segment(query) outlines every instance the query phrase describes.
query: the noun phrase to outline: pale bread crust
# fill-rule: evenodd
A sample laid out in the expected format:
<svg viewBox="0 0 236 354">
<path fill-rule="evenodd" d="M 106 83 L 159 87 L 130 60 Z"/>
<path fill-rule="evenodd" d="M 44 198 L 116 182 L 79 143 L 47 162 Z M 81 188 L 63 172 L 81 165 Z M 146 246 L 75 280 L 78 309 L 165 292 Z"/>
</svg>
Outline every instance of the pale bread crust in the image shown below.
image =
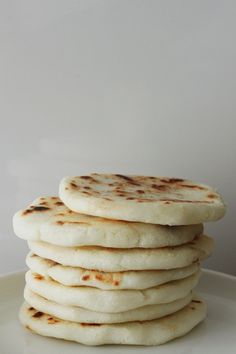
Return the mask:
<svg viewBox="0 0 236 354">
<path fill-rule="evenodd" d="M 168 303 L 184 297 L 197 285 L 200 277 L 200 271 L 197 272 L 186 278 L 174 281 L 155 287 L 143 290 L 105 290 L 89 287 L 68 287 L 49 279 L 46 279 L 40 275 L 28 271 L 26 274 L 26 283 L 30 290 L 43 297 L 63 305 L 72 306 L 79 306 L 93 311 L 114 313 L 123 312 L 148 305 Z"/>
<path fill-rule="evenodd" d="M 149 305 L 132 310 L 118 313 L 105 313 L 92 311 L 76 306 L 65 306 L 49 300 L 40 296 L 33 292 L 26 286 L 24 292 L 24 298 L 32 307 L 39 311 L 46 313 L 63 320 L 84 323 L 100 323 L 104 324 L 113 323 L 118 323 L 136 321 L 143 321 L 157 319 L 175 312 L 181 309 L 190 303 L 193 297 L 193 293 L 191 292 L 185 297 L 167 304 Z"/>
<path fill-rule="evenodd" d="M 86 176 L 66 177 L 61 181 L 59 188 L 59 195 L 62 201 L 72 210 L 80 213 L 113 219 L 167 225 L 183 225 L 196 224 L 208 221 L 214 221 L 219 219 L 224 216 L 226 208 L 221 197 L 215 190 L 208 186 L 203 184 L 197 184 L 191 181 L 177 178 L 138 176 L 131 176 L 108 174 L 94 174 Z"/>
<path fill-rule="evenodd" d="M 202 300 L 197 297 L 191 303 L 181 310 L 171 315 L 156 320 L 140 322 L 132 322 L 117 324 L 91 325 L 60 320 L 49 315 L 39 312 L 26 303 L 23 304 L 20 310 L 19 317 L 21 322 L 25 327 L 34 332 L 44 336 L 60 338 L 78 342 L 87 345 L 119 344 L 130 345 L 159 345 L 186 334 L 206 317 L 206 305 Z"/>
<path fill-rule="evenodd" d="M 66 266 L 79 267 L 83 268 L 108 272 L 116 272 L 130 270 L 144 270 L 167 269 L 181 268 L 198 262 L 207 258 L 212 253 L 214 244 L 213 239 L 207 236 L 200 236 L 190 243 L 184 245 L 173 247 L 160 248 L 142 249 L 138 248 L 132 249 L 120 249 L 97 247 L 93 246 L 87 247 L 62 247 L 42 242 L 28 241 L 29 249 L 35 254 L 43 258 L 49 259 Z"/>
<path fill-rule="evenodd" d="M 104 290 L 133 289 L 145 289 L 163 284 L 175 280 L 186 278 L 199 270 L 200 264 L 194 263 L 188 267 L 166 270 L 129 271 L 121 272 L 101 272 L 93 270 L 84 269 L 79 267 L 69 267 L 61 265 L 47 259 L 38 256 L 32 253 L 29 253 L 26 258 L 26 264 L 33 272 L 50 278 L 66 286 L 87 286 L 99 288 Z"/>
<path fill-rule="evenodd" d="M 123 248 L 131 248 L 135 247 L 146 248 L 153 248 L 180 245 L 191 241 L 197 236 L 203 233 L 203 224 L 172 227 L 150 224 L 112 220 L 85 215 L 73 212 L 66 207 L 58 197 L 47 197 L 40 197 L 33 201 L 33 203 L 26 208 L 19 211 L 13 216 L 13 226 L 15 234 L 22 239 L 34 241 L 44 241 L 55 245 L 71 247 L 72 246 L 86 246 L 93 245 L 106 247 Z"/>
</svg>

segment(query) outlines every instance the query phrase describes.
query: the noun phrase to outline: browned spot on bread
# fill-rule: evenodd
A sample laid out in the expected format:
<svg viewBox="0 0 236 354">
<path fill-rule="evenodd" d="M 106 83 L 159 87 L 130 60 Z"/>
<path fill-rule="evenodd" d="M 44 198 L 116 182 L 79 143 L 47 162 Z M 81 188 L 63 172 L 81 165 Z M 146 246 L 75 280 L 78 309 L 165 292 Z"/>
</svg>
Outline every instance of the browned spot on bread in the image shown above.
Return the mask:
<svg viewBox="0 0 236 354">
<path fill-rule="evenodd" d="M 159 191 L 165 191 L 170 188 L 166 185 L 164 185 L 152 184 L 151 187 Z"/>
<path fill-rule="evenodd" d="M 39 318 L 43 316 L 44 315 L 43 312 L 38 311 L 38 312 L 35 313 L 31 316 L 35 318 Z"/>
<path fill-rule="evenodd" d="M 103 276 L 100 274 L 96 274 L 95 277 L 97 280 L 102 281 L 103 280 Z"/>
<path fill-rule="evenodd" d="M 108 198 L 102 198 L 105 200 L 112 201 L 112 199 Z"/>
<path fill-rule="evenodd" d="M 45 201 L 41 202 L 40 201 L 39 205 L 44 205 L 45 206 L 49 204 Z"/>
<path fill-rule="evenodd" d="M 25 328 L 31 331 L 32 331 L 31 327 L 28 325 L 26 325 Z"/>
<path fill-rule="evenodd" d="M 45 197 L 41 197 L 38 199 L 42 200 L 45 200 Z M 54 198 L 53 196 L 52 198 Z"/>
<path fill-rule="evenodd" d="M 54 196 L 50 198 L 53 200 L 57 200 L 58 198 L 59 197 L 54 197 Z M 45 199 L 45 198 L 44 197 L 44 199 Z"/>
<path fill-rule="evenodd" d="M 87 191 L 82 191 L 82 193 L 87 195 L 91 195 L 91 193 Z"/>
<path fill-rule="evenodd" d="M 88 186 L 84 186 L 83 188 L 89 190 L 92 188 Z"/>
<path fill-rule="evenodd" d="M 184 179 L 178 178 L 164 178 L 160 180 L 161 182 L 165 183 L 169 183 L 171 184 L 179 182 L 184 182 Z"/>
<path fill-rule="evenodd" d="M 41 275 L 39 274 L 35 274 L 37 275 L 34 275 L 34 279 L 38 280 L 42 280 L 45 278 Z"/>
<path fill-rule="evenodd" d="M 198 300 L 192 300 L 192 302 L 197 303 L 202 303 L 202 301 Z"/>
<path fill-rule="evenodd" d="M 211 193 L 207 195 L 208 198 L 213 199 L 217 198 L 217 196 L 215 194 Z"/>
<path fill-rule="evenodd" d="M 80 176 L 80 178 L 87 180 L 94 181 L 96 180 L 92 177 L 87 175 L 83 175 L 85 176 Z"/>
<path fill-rule="evenodd" d="M 77 188 L 78 187 L 77 184 L 76 184 L 72 182 L 71 181 L 70 186 L 73 188 Z"/>
<path fill-rule="evenodd" d="M 69 215 L 70 214 L 74 212 L 72 210 L 68 210 Z"/>
<path fill-rule="evenodd" d="M 90 275 L 83 275 L 82 278 L 82 280 L 86 281 L 90 279 Z"/>
<path fill-rule="evenodd" d="M 203 187 L 198 185 L 183 184 L 179 184 L 179 187 L 191 188 L 192 189 L 204 190 L 207 189 Z"/>
<path fill-rule="evenodd" d="M 127 200 L 134 200 L 136 198 L 132 197 L 126 197 Z"/>
<path fill-rule="evenodd" d="M 190 306 L 190 309 L 195 310 L 195 307 Z"/>
<path fill-rule="evenodd" d="M 60 319 L 56 319 L 52 317 L 50 317 L 47 319 L 49 325 L 50 324 L 55 324 L 61 321 L 58 320 Z"/>
<path fill-rule="evenodd" d="M 57 213 L 59 214 L 55 214 L 55 216 L 65 216 L 65 213 Z"/>
<path fill-rule="evenodd" d="M 32 307 L 31 307 L 27 310 L 32 311 L 35 309 Z"/>
<path fill-rule="evenodd" d="M 212 201 L 198 200 L 193 200 L 177 199 L 171 199 L 167 198 L 165 199 L 159 199 L 159 201 L 163 201 L 164 202 L 169 201 L 167 202 L 182 203 L 194 203 L 192 204 L 197 203 L 212 203 Z"/>
<path fill-rule="evenodd" d="M 142 190 L 139 189 L 135 191 L 139 194 L 143 194 L 146 193 Z"/>
<path fill-rule="evenodd" d="M 56 221 L 56 224 L 60 225 L 64 225 L 65 222 L 64 222 L 60 220 Z"/>
<path fill-rule="evenodd" d="M 120 282 L 116 280 L 115 282 L 114 280 L 114 285 L 117 286 L 118 286 Z"/>
<path fill-rule="evenodd" d="M 26 215 L 32 213 L 36 211 L 36 212 L 39 211 L 46 211 L 51 209 L 49 207 L 41 206 L 31 206 L 28 209 L 24 210 L 23 214 L 22 212 L 22 215 Z"/>
<path fill-rule="evenodd" d="M 64 204 L 60 201 L 58 201 L 53 204 L 55 205 L 57 205 L 60 206 Z"/>
<path fill-rule="evenodd" d="M 70 188 L 66 187 L 65 186 L 65 190 L 68 190 Z"/>
<path fill-rule="evenodd" d="M 101 326 L 101 324 L 93 323 L 81 323 L 81 326 Z"/>
<path fill-rule="evenodd" d="M 165 201 L 164 204 L 170 204 L 170 201 Z"/>
<path fill-rule="evenodd" d="M 131 177 L 126 175 L 117 174 L 115 175 L 121 179 L 126 180 L 124 181 L 128 182 L 133 185 L 139 186 L 141 185 L 137 182 Z"/>
</svg>

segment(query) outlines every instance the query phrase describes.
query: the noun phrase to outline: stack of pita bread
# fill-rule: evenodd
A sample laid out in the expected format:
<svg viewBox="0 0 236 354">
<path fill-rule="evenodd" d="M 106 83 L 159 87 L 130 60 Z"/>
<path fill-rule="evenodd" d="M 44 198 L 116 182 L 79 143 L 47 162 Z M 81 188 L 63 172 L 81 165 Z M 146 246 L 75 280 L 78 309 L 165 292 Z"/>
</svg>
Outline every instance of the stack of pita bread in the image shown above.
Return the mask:
<svg viewBox="0 0 236 354">
<path fill-rule="evenodd" d="M 213 240 L 203 233 L 203 222 L 216 220 L 224 216 L 225 206 L 219 194 L 208 186 L 181 179 L 157 177 L 93 174 L 87 176 L 67 177 L 62 180 L 59 190 L 59 197 L 42 197 L 37 199 L 27 208 L 16 213 L 13 222 L 16 235 L 28 241 L 30 252 L 25 260 L 30 270 L 26 273 L 25 301 L 20 310 L 20 320 L 24 326 L 41 335 L 66 339 L 89 345 L 114 344 L 151 345 L 161 344 L 177 337 L 184 335 L 204 319 L 206 315 L 206 304 L 194 291 L 200 276 L 200 262 L 209 256 L 213 249 Z"/>
</svg>

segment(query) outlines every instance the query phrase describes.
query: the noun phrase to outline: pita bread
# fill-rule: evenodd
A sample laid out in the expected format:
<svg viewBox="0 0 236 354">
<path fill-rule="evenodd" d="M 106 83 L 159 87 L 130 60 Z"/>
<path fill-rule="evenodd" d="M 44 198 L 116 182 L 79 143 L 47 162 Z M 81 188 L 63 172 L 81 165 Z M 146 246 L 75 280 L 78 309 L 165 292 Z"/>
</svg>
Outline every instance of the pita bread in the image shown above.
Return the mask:
<svg viewBox="0 0 236 354">
<path fill-rule="evenodd" d="M 193 296 L 192 292 L 183 298 L 166 304 L 153 305 L 149 305 L 132 310 L 118 313 L 106 313 L 91 311 L 81 307 L 61 305 L 40 296 L 33 292 L 25 286 L 24 297 L 28 304 L 37 310 L 67 321 L 89 323 L 101 323 L 105 324 L 112 323 L 118 323 L 136 321 L 143 321 L 155 319 L 163 317 L 175 312 L 181 309 L 191 302 Z"/>
<path fill-rule="evenodd" d="M 108 272 L 116 272 L 130 270 L 143 270 L 170 269 L 179 268 L 191 265 L 193 263 L 206 258 L 212 253 L 213 247 L 213 241 L 210 237 L 204 236 L 200 236 L 190 243 L 184 245 L 173 247 L 145 249 L 136 248 L 132 249 L 120 249 L 96 247 L 95 246 L 75 248 L 77 247 L 62 247 L 42 242 L 28 241 L 28 244 L 31 251 L 40 257 L 49 259 L 66 266 L 79 267 L 83 268 Z"/>
<path fill-rule="evenodd" d="M 68 208 L 76 212 L 91 215 L 113 219 L 167 225 L 186 225 L 218 220 L 225 214 L 225 206 L 220 195 L 215 190 L 208 186 L 203 184 L 197 184 L 191 181 L 177 178 L 139 176 L 128 176 L 116 174 L 94 174 L 85 176 L 67 177 L 61 181 L 59 189 L 59 196 Z"/>
<path fill-rule="evenodd" d="M 106 247 L 123 248 L 131 248 L 135 247 L 148 248 L 153 248 L 180 245 L 191 241 L 197 236 L 203 233 L 203 224 L 193 225 L 172 227 L 150 224 L 112 220 L 95 217 L 72 212 L 56 197 L 42 197 L 36 199 L 30 206 L 25 209 L 19 211 L 14 215 L 13 222 L 14 231 L 18 237 L 28 240 L 39 241 L 43 241 L 62 246 L 85 246 L 94 245 Z"/>
<path fill-rule="evenodd" d="M 101 272 L 93 270 L 89 270 L 78 267 L 69 267 L 61 265 L 47 259 L 42 258 L 30 252 L 26 258 L 26 265 L 35 273 L 37 273 L 45 277 L 49 277 L 62 284 L 68 286 L 87 286 L 99 288 L 104 290 L 133 289 L 145 289 L 163 284 L 175 280 L 186 278 L 199 270 L 199 264 L 195 263 L 187 267 L 167 270 L 128 271 L 124 272 Z"/>
<path fill-rule="evenodd" d="M 157 304 L 168 303 L 184 297 L 197 285 L 200 275 L 200 271 L 199 271 L 184 279 L 174 281 L 155 287 L 143 290 L 105 290 L 89 287 L 69 287 L 58 283 L 50 279 L 46 279 L 41 275 L 28 271 L 26 274 L 26 283 L 28 288 L 35 293 L 47 299 L 63 305 L 72 306 L 77 306 L 94 311 L 101 312 L 108 312 L 115 313 L 122 312 L 138 308 L 143 306 Z"/>
<path fill-rule="evenodd" d="M 88 345 L 116 344 L 133 345 L 155 345 L 162 344 L 175 338 L 182 336 L 188 332 L 205 318 L 206 314 L 206 305 L 200 298 L 194 298 L 192 302 L 180 311 L 157 320 L 138 322 L 131 322 L 119 324 L 88 324 L 65 321 L 36 310 L 26 303 L 21 306 L 19 317 L 21 322 L 25 327 L 34 332 L 44 336 L 60 338 L 77 342 Z"/>
</svg>

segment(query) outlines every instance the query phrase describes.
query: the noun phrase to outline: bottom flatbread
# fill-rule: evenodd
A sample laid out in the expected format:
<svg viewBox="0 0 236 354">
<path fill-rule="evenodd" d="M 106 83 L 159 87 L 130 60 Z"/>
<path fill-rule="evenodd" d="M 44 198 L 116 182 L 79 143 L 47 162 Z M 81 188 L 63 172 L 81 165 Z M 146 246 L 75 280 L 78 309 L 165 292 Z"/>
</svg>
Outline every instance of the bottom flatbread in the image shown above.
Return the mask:
<svg viewBox="0 0 236 354">
<path fill-rule="evenodd" d="M 150 321 L 134 322 L 115 324 L 91 324 L 71 322 L 59 319 L 50 315 L 38 311 L 25 302 L 21 307 L 19 316 L 21 322 L 25 327 L 34 332 L 44 336 L 59 338 L 87 345 L 119 344 L 130 345 L 159 345 L 184 335 L 187 333 L 204 319 L 206 315 L 206 304 L 198 297 L 194 297 L 190 304 L 177 312 L 159 319 Z"/>
</svg>

